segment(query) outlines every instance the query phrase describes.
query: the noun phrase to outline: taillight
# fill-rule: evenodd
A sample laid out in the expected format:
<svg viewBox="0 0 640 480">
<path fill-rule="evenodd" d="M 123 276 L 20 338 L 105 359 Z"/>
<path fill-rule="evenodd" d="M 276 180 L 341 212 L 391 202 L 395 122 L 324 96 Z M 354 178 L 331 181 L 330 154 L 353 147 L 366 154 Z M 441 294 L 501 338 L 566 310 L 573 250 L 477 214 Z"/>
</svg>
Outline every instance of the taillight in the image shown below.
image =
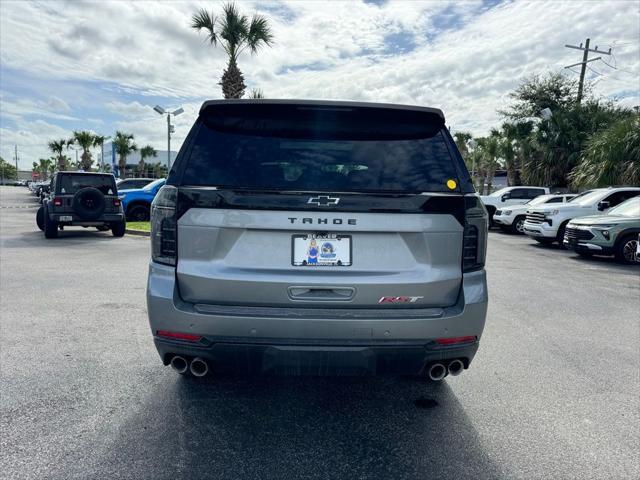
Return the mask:
<svg viewBox="0 0 640 480">
<path fill-rule="evenodd" d="M 184 341 L 197 342 L 201 340 L 202 336 L 187 333 L 179 332 L 175 332 L 163 330 L 157 330 L 156 335 L 160 337 Z"/>
<path fill-rule="evenodd" d="M 53 201 L 53 205 L 56 206 L 62 206 L 62 198 L 54 198 Z"/>
<path fill-rule="evenodd" d="M 113 205 L 116 207 L 118 207 L 122 204 L 121 203 L 120 199 L 114 199 L 113 201 Z"/>
<path fill-rule="evenodd" d="M 475 342 L 477 338 L 476 336 L 463 336 L 461 337 L 457 337 L 441 338 L 434 340 L 440 345 L 451 345 L 467 343 Z"/>
<path fill-rule="evenodd" d="M 151 240 L 152 260 L 159 263 L 176 266 L 177 241 L 177 223 L 176 214 L 177 188 L 172 186 L 165 185 L 159 191 L 152 204 L 151 215 Z"/>
<path fill-rule="evenodd" d="M 463 272 L 470 272 L 480 270 L 484 267 L 486 251 L 486 238 L 488 226 L 488 216 L 485 208 L 481 201 L 477 195 L 467 195 L 465 198 L 465 221 L 463 234 L 462 255 L 462 268 Z"/>
</svg>

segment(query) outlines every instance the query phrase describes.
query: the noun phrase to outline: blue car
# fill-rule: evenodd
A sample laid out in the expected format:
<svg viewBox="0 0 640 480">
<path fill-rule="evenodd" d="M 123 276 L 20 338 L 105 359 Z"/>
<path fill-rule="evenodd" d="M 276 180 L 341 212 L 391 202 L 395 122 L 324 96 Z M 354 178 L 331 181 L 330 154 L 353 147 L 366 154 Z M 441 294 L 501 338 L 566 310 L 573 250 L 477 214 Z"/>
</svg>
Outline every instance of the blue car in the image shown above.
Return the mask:
<svg viewBox="0 0 640 480">
<path fill-rule="evenodd" d="M 139 189 L 127 189 L 119 191 L 118 195 L 122 202 L 123 209 L 125 213 L 127 221 L 148 221 L 150 218 L 150 210 L 151 204 L 160 188 L 165 184 L 166 179 L 158 179 Z"/>
</svg>

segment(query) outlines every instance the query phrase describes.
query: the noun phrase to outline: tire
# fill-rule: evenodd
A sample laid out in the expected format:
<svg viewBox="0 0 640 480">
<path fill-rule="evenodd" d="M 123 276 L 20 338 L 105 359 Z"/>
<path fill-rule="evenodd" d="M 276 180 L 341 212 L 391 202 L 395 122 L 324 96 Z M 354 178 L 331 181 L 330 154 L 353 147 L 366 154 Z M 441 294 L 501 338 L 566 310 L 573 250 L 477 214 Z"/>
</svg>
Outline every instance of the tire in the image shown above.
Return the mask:
<svg viewBox="0 0 640 480">
<path fill-rule="evenodd" d="M 96 188 L 91 187 L 87 187 L 81 189 L 75 193 L 72 203 L 74 212 L 83 220 L 97 220 L 104 212 L 106 205 L 104 194 Z"/>
<path fill-rule="evenodd" d="M 615 257 L 619 262 L 627 264 L 640 264 L 640 261 L 636 258 L 635 254 L 637 247 L 638 243 L 638 239 L 637 234 L 632 234 L 624 236 L 616 245 L 614 252 Z"/>
<path fill-rule="evenodd" d="M 150 217 L 150 209 L 148 205 L 142 204 L 135 204 L 128 208 L 126 217 L 127 221 L 149 221 Z"/>
<path fill-rule="evenodd" d="M 557 233 L 556 240 L 559 245 L 561 249 L 566 249 L 563 242 L 566 228 L 567 223 L 569 222 L 567 221 L 560 226 Z"/>
<path fill-rule="evenodd" d="M 525 235 L 524 234 L 524 224 L 526 217 L 524 216 L 519 216 L 514 219 L 514 220 L 511 226 L 510 231 L 515 234 Z"/>
<path fill-rule="evenodd" d="M 44 230 L 45 238 L 50 239 L 58 237 L 58 222 L 51 220 L 48 213 L 48 209 L 45 209 L 44 214 Z"/>
<path fill-rule="evenodd" d="M 554 239 L 544 238 L 535 238 L 534 236 L 534 240 L 543 245 L 549 245 L 553 244 L 555 240 Z"/>
<path fill-rule="evenodd" d="M 127 222 L 123 221 L 122 222 L 112 223 L 111 226 L 112 235 L 115 237 L 123 237 L 125 233 L 126 227 L 126 223 Z"/>
<path fill-rule="evenodd" d="M 44 231 L 44 207 L 40 207 L 37 212 L 36 215 L 36 221 L 38 228 L 42 231 Z"/>
<path fill-rule="evenodd" d="M 493 228 L 495 225 L 494 220 L 493 222 L 493 217 L 496 211 L 496 208 L 492 206 L 487 206 L 489 207 L 486 207 L 489 217 L 489 228 Z"/>
</svg>

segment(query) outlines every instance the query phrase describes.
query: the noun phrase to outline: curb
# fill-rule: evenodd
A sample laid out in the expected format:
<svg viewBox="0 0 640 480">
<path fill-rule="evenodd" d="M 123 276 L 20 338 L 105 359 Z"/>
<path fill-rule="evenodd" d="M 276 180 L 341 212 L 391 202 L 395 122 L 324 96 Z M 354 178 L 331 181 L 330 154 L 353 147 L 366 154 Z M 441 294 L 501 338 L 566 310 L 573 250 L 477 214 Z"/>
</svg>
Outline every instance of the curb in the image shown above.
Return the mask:
<svg viewBox="0 0 640 480">
<path fill-rule="evenodd" d="M 146 237 L 150 237 L 150 232 L 135 230 L 127 229 L 126 228 L 125 233 L 130 235 Z"/>
</svg>

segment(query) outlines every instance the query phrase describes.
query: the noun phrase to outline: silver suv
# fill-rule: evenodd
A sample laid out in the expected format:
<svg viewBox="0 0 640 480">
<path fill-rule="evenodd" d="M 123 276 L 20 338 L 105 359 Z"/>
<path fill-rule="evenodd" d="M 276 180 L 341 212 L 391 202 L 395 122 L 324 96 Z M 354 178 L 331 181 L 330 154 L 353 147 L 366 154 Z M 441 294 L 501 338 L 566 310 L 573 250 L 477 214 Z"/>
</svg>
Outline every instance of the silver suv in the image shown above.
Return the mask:
<svg viewBox="0 0 640 480">
<path fill-rule="evenodd" d="M 445 125 L 442 111 L 430 108 L 366 103 L 280 100 L 227 100 L 205 102 L 152 208 L 152 250 L 147 291 L 148 313 L 155 344 L 164 363 L 180 373 L 204 376 L 210 371 L 326 375 L 394 374 L 420 375 L 437 381 L 468 369 L 483 330 L 487 307 L 487 290 L 484 266 L 487 234 L 487 213 L 474 190 L 470 177 Z"/>
</svg>

